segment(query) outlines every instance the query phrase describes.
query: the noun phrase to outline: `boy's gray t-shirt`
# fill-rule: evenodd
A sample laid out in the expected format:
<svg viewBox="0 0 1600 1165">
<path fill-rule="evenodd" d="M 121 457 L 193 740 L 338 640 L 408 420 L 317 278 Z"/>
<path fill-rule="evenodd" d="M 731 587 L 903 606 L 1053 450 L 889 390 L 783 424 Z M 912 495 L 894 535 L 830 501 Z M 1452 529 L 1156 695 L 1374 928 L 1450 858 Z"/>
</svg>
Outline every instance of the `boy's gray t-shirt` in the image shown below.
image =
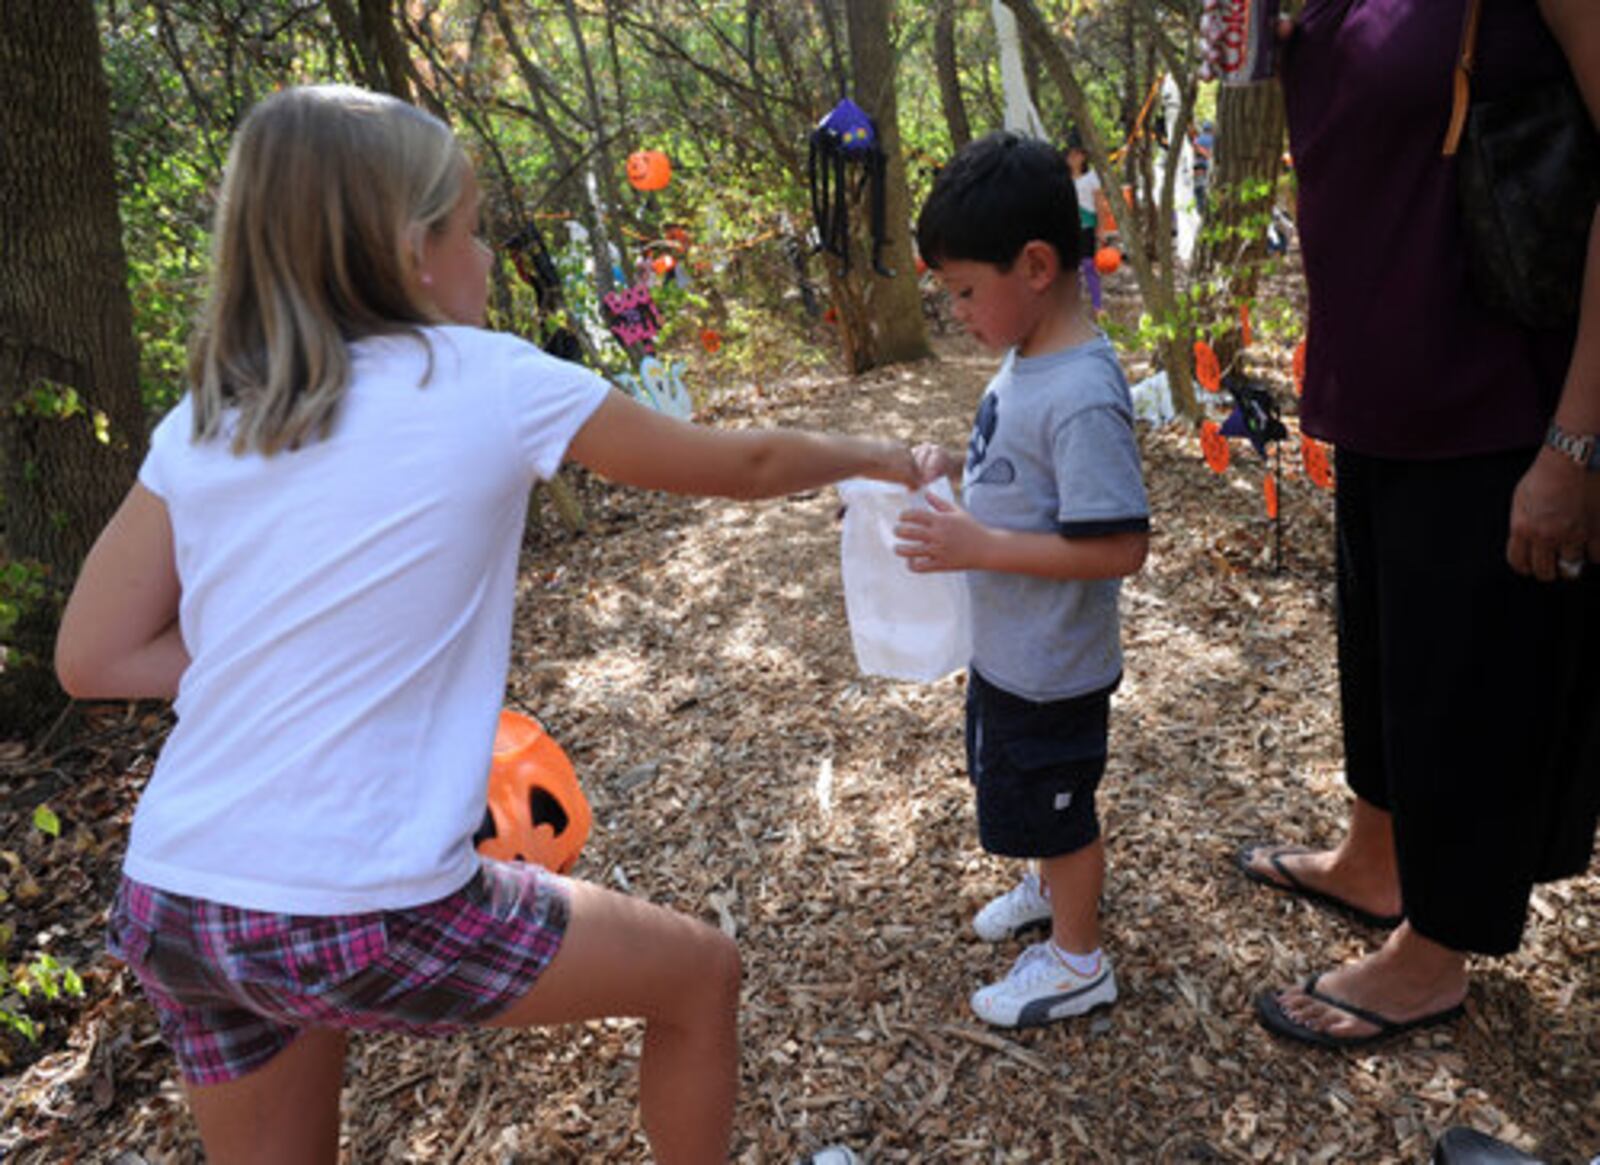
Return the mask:
<svg viewBox="0 0 1600 1165">
<path fill-rule="evenodd" d="M 1062 351 L 1025 359 L 1010 351 L 979 402 L 963 479 L 963 503 L 974 517 L 990 527 L 1082 537 L 1149 530 L 1149 521 L 1128 385 L 1108 339 L 1102 336 Z M 1065 698 L 1107 688 L 1122 672 L 1118 608 L 1120 580 L 1066 580 L 975 570 L 967 573 L 974 648 L 972 666 L 991 684 L 1035 702 Z"/>
</svg>

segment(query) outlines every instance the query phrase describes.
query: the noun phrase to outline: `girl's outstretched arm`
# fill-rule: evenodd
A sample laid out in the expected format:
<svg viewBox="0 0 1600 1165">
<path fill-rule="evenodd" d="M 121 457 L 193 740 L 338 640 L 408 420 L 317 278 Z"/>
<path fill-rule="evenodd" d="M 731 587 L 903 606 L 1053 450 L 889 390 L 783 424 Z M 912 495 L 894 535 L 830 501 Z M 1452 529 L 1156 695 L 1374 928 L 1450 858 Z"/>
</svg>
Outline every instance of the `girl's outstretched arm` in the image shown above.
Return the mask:
<svg viewBox="0 0 1600 1165">
<path fill-rule="evenodd" d="M 178 627 L 180 593 L 169 514 L 163 501 L 141 485 L 135 484 L 92 548 L 79 575 L 61 621 L 56 644 L 55 665 L 59 682 L 70 695 L 80 698 L 172 698 L 190 661 Z"/>
<path fill-rule="evenodd" d="M 787 429 L 720 430 L 677 420 L 633 401 L 614 390 L 577 433 L 568 449 L 568 457 L 607 479 L 627 485 L 676 493 L 748 499 L 782 496 L 858 476 L 916 486 L 921 482 L 909 448 L 900 442 Z"/>
</svg>

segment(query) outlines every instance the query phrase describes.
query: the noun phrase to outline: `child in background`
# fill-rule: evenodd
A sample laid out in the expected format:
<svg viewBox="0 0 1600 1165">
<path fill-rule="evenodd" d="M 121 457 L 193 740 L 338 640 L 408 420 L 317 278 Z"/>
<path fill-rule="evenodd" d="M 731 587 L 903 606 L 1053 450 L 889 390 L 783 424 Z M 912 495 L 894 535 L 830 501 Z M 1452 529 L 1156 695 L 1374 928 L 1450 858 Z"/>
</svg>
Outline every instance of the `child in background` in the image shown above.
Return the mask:
<svg viewBox="0 0 1600 1165">
<path fill-rule="evenodd" d="M 982 1019 L 1001 1027 L 1030 1026 L 1077 1015 L 1116 999 L 1115 977 L 1100 942 L 1099 905 L 1106 860 L 1093 798 L 1106 763 L 1110 697 L 1122 675 L 1118 609 L 1120 579 L 1140 569 L 1148 546 L 1148 517 L 1129 390 L 1109 341 L 1086 320 L 1075 275 L 1081 239 L 1073 179 L 1057 150 L 1041 142 L 999 132 L 964 147 L 939 175 L 916 224 L 919 250 L 951 295 L 955 316 L 978 341 L 1006 355 L 981 400 L 966 457 L 930 444 L 913 450 L 925 481 L 962 472 L 962 510 L 930 497 L 934 512 L 907 511 L 900 517 L 898 550 L 914 571 L 967 570 L 974 645 L 968 676 L 966 743 L 982 845 L 991 853 L 1038 861 L 1015 888 L 983 907 L 973 923 L 982 939 L 999 942 L 1034 924 L 1050 924 L 1050 938 L 1026 949 L 1005 978 L 974 993 L 971 1006 Z"/>
<path fill-rule="evenodd" d="M 1096 252 L 1105 242 L 1102 212 L 1107 209 L 1105 196 L 1099 176 L 1089 165 L 1088 155 L 1078 131 L 1073 130 L 1068 137 L 1067 159 L 1076 193 L 1080 228 L 1079 269 L 1083 285 L 1088 291 L 1094 313 L 1098 315 L 1102 309 L 1102 284 L 1099 270 L 1095 263 Z"/>
<path fill-rule="evenodd" d="M 477 236 L 480 196 L 470 163 L 445 123 L 393 98 L 335 85 L 284 90 L 253 109 L 233 142 L 219 204 L 210 300 L 192 352 L 189 393 L 156 430 L 137 482 L 89 554 L 60 627 L 56 668 L 66 691 L 83 698 L 175 697 L 177 722 L 138 807 L 108 931 L 111 948 L 138 976 L 175 1051 L 209 1160 L 336 1161 L 347 1029 L 388 1030 L 435 1036 L 473 1027 L 560 1024 L 609 1015 L 646 1020 L 639 1081 L 642 1126 L 660 1163 L 727 1161 L 737 1076 L 738 950 L 717 929 L 659 907 L 530 866 L 485 861 L 473 850 L 508 665 L 518 556 L 529 489 L 569 458 L 616 482 L 686 494 L 765 498 L 860 475 L 917 484 L 910 449 L 892 442 L 782 430 L 713 432 L 635 405 L 596 375 L 514 337 L 482 331 L 491 253 Z"/>
</svg>

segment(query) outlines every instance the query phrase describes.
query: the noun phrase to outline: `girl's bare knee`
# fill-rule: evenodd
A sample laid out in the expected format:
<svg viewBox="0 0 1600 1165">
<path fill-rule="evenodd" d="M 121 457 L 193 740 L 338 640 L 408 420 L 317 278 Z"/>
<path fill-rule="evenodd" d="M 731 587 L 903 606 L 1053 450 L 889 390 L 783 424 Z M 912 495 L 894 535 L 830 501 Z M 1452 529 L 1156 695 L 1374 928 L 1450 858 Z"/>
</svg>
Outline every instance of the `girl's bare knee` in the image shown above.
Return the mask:
<svg viewBox="0 0 1600 1165">
<path fill-rule="evenodd" d="M 678 1018 L 697 1027 L 712 1019 L 722 1020 L 733 1016 L 737 1011 L 742 975 L 742 960 L 736 943 L 720 931 L 707 927 L 694 955 L 694 972 L 687 990 L 677 997 L 681 1007 Z"/>
</svg>

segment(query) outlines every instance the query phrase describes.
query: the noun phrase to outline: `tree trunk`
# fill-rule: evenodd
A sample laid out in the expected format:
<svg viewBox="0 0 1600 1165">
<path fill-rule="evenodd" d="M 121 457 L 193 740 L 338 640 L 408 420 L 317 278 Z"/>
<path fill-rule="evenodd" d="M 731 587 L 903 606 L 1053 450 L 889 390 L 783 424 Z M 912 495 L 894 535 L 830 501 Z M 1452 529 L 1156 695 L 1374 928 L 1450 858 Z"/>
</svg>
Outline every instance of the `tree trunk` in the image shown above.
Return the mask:
<svg viewBox="0 0 1600 1165">
<path fill-rule="evenodd" d="M 956 0 L 939 0 L 934 29 L 934 62 L 940 93 L 941 104 L 951 141 L 952 153 L 957 152 L 971 140 L 971 130 L 960 86 L 955 30 L 957 13 Z"/>
<path fill-rule="evenodd" d="M 885 243 L 881 258 L 889 276 L 873 271 L 869 230 L 870 216 L 866 199 L 857 200 L 853 218 L 862 228 L 852 232 L 852 279 L 859 290 L 860 316 L 854 320 L 847 306 L 840 323 L 848 330 L 846 349 L 851 373 L 922 358 L 929 353 L 910 238 L 912 215 L 897 120 L 896 62 L 889 31 L 889 0 L 853 0 L 846 5 L 852 72 L 858 102 L 874 120 L 885 157 Z"/>
<path fill-rule="evenodd" d="M 63 594 L 97 535 L 131 484 L 146 443 L 111 150 L 108 90 L 103 76 L 94 6 L 87 0 L 0 0 L 0 71 L 8 80 L 8 97 L 0 103 L 0 523 L 0 559 L 43 566 L 47 590 Z M 46 677 L 54 620 L 23 620 L 37 635 L 32 643 L 14 642 L 0 672 L 0 722 L 26 724 L 36 717 L 15 704 L 20 683 L 32 698 L 57 689 L 25 676 L 30 656 Z"/>
<path fill-rule="evenodd" d="M 1221 86 L 1212 169 L 1211 204 L 1199 266 L 1202 277 L 1223 283 L 1219 301 L 1210 306 L 1221 324 L 1212 344 L 1224 369 L 1237 357 L 1241 339 L 1238 306 L 1254 299 L 1267 256 L 1266 235 L 1280 172 L 1285 120 L 1281 91 L 1278 85 Z"/>
</svg>

